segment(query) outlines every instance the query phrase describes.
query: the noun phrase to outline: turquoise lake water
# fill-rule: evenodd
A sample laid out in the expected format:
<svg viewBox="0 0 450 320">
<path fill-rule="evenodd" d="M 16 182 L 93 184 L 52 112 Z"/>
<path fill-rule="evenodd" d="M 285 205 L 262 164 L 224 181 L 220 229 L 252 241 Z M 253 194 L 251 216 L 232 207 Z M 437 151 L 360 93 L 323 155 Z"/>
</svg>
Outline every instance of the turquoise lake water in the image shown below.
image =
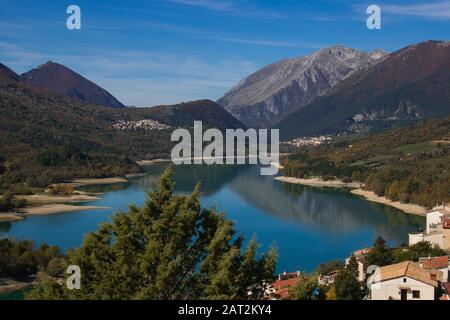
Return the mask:
<svg viewBox="0 0 450 320">
<path fill-rule="evenodd" d="M 407 242 L 407 232 L 415 231 L 423 225 L 424 221 L 422 217 L 405 214 L 398 210 L 384 205 L 372 203 L 351 194 L 348 190 L 342 189 L 308 187 L 283 183 L 266 176 L 260 176 L 258 167 L 252 166 L 215 166 L 193 165 L 174 167 L 175 188 L 177 192 L 188 193 L 198 181 L 202 181 L 202 205 L 225 211 L 228 218 L 236 222 L 236 230 L 243 231 L 247 239 L 255 235 L 263 250 L 272 244 L 277 246 L 279 254 L 278 271 L 313 271 L 320 263 L 335 259 L 343 259 L 356 249 L 371 245 L 376 236 L 383 236 L 392 246 Z M 130 203 L 143 205 L 147 191 L 153 189 L 166 164 L 156 164 L 146 168 L 147 175 L 133 179 L 130 183 L 106 186 L 91 186 L 84 189 L 94 192 L 104 192 L 100 200 L 85 203 L 90 205 L 111 207 L 107 209 L 42 216 L 30 217 L 23 221 L 8 223 L 0 223 L 0 237 L 8 237 L 20 239 L 33 239 L 37 245 L 44 242 L 67 249 L 80 245 L 84 234 L 97 228 L 100 223 L 108 220 L 111 214 L 119 210 L 125 211 Z"/>
</svg>

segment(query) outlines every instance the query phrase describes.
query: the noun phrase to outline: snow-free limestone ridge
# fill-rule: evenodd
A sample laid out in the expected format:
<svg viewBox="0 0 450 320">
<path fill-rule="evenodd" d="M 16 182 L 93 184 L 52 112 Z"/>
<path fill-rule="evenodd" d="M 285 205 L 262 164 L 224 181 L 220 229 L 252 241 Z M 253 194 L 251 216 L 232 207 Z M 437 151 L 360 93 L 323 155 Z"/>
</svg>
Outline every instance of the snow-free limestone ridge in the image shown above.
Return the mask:
<svg viewBox="0 0 450 320">
<path fill-rule="evenodd" d="M 322 49 L 309 56 L 305 56 L 282 60 L 265 67 L 244 79 L 217 101 L 239 120 L 249 127 L 269 127 L 291 113 L 306 105 L 318 96 L 322 95 L 352 74 L 374 63 L 386 55 L 385 51 L 379 49 L 369 53 L 343 46 L 334 46 L 334 47 Z"/>
</svg>

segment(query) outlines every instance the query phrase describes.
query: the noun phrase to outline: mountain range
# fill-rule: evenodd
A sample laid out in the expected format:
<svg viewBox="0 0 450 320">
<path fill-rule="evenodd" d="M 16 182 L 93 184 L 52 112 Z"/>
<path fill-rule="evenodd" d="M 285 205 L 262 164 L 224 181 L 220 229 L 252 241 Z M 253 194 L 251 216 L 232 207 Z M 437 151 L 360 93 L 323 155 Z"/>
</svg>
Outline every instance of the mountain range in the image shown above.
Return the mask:
<svg viewBox="0 0 450 320">
<path fill-rule="evenodd" d="M 14 181 L 20 177 L 40 178 L 45 184 L 78 176 L 112 176 L 124 174 L 130 167 L 135 169 L 134 160 L 169 157 L 172 146 L 170 136 L 173 128 L 181 127 L 192 129 L 194 120 L 203 121 L 204 127 L 227 128 L 245 128 L 242 124 L 215 102 L 208 100 L 194 101 L 177 105 L 148 108 L 112 108 L 84 102 L 78 99 L 51 92 L 46 88 L 33 85 L 4 65 L 0 64 L 0 158 L 9 162 L 12 173 L 8 173 L 8 177 Z M 73 154 L 77 155 L 75 159 L 91 159 L 88 161 L 70 161 Z M 57 166 L 53 165 L 55 160 L 69 156 L 69 160 L 59 161 Z M 3 174 L 0 178 L 0 183 L 6 178 Z M 43 156 L 46 160 L 40 163 Z"/>
<path fill-rule="evenodd" d="M 286 117 L 291 113 L 305 106 L 315 98 L 323 94 L 351 75 L 374 64 L 387 54 L 381 49 L 368 53 L 342 46 L 337 46 L 320 50 L 312 55 L 283 60 L 269 65 L 254 73 L 244 79 L 217 101 L 222 106 L 247 126 L 258 127 L 265 127 L 270 126 Z"/>
<path fill-rule="evenodd" d="M 368 133 L 416 122 L 423 119 L 450 115 L 450 42 L 427 41 L 387 54 L 381 50 L 368 53 L 340 46 L 320 50 L 311 56 L 285 60 L 268 66 L 245 79 L 216 103 L 209 100 L 194 101 L 181 104 L 148 108 L 126 108 L 105 90 L 66 67 L 53 62 L 49 62 L 20 76 L 6 66 L 0 63 L 0 151 L 2 155 L 16 157 L 20 154 L 36 155 L 45 148 L 71 144 L 88 153 L 108 153 L 126 156 L 133 160 L 166 156 L 170 151 L 170 127 L 192 128 L 194 120 L 204 121 L 204 127 L 216 127 L 220 129 L 254 127 L 268 127 L 279 128 L 283 140 L 310 135 Z"/>
<path fill-rule="evenodd" d="M 450 114 L 450 42 L 436 41 L 428 41 L 407 47 L 383 57 L 379 62 L 361 71 L 354 73 L 339 83 L 324 95 L 317 98 L 302 108 L 295 111 L 274 126 L 280 128 L 281 136 L 285 139 L 303 136 L 330 134 L 373 132 L 384 130 L 388 128 L 416 122 L 423 119 L 443 117 Z"/>
</svg>

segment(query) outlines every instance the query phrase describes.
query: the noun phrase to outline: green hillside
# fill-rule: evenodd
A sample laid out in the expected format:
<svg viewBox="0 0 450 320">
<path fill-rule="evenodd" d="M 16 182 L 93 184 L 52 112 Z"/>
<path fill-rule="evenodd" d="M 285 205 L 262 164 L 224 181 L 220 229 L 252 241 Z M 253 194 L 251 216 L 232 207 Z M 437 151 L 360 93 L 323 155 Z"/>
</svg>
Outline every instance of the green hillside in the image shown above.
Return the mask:
<svg viewBox="0 0 450 320">
<path fill-rule="evenodd" d="M 128 173 L 139 172 L 140 168 L 135 164 L 135 160 L 169 157 L 172 146 L 170 136 L 174 128 L 179 127 L 192 128 L 194 119 L 204 122 L 205 127 L 233 128 L 244 127 L 216 103 L 208 100 L 195 101 L 173 106 L 163 106 L 152 108 L 132 108 L 114 109 L 88 104 L 66 97 L 50 93 L 42 89 L 37 88 L 23 81 L 7 67 L 0 64 L 0 189 L 4 190 L 12 185 L 26 183 L 30 186 L 45 186 L 52 182 L 63 181 L 77 177 L 93 177 L 122 176 Z M 119 121 L 136 121 L 148 119 L 158 121 L 170 127 L 166 129 L 141 129 L 121 130 L 113 126 Z"/>
<path fill-rule="evenodd" d="M 284 140 L 298 137 L 328 134 L 357 133 L 375 133 L 394 127 L 404 126 L 425 119 L 450 116 L 450 42 L 429 41 L 402 49 L 389 55 L 373 66 L 351 76 L 338 85 L 333 91 L 291 114 L 275 126 L 280 129 L 281 136 Z"/>
<path fill-rule="evenodd" d="M 286 164 L 283 173 L 288 176 L 303 177 L 321 176 L 328 179 L 339 178 L 349 181 L 351 180 L 365 182 L 365 188 L 390 199 L 407 203 L 415 203 L 430 207 L 440 203 L 450 201 L 450 117 L 442 120 L 430 120 L 411 127 L 391 130 L 375 136 L 357 141 L 341 142 L 300 150 L 291 155 L 285 160 Z"/>
</svg>

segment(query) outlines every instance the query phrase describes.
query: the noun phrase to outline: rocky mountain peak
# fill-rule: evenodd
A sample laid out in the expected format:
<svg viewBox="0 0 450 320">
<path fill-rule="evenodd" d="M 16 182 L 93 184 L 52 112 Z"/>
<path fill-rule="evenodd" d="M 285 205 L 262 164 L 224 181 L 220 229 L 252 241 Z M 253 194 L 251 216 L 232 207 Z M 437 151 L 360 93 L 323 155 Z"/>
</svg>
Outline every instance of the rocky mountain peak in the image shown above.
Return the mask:
<svg viewBox="0 0 450 320">
<path fill-rule="evenodd" d="M 100 105 L 107 107 L 122 108 L 125 106 L 108 92 L 96 84 L 80 75 L 69 68 L 61 64 L 49 61 L 23 74 L 22 73 L 22 78 L 35 86 L 40 87 L 50 92 L 71 97 L 84 102 Z"/>
<path fill-rule="evenodd" d="M 377 49 L 369 53 L 369 55 L 372 59 L 377 60 L 382 58 L 389 54 L 388 52 L 382 49 Z"/>
<path fill-rule="evenodd" d="M 217 102 L 221 105 L 247 126 L 264 127 L 270 126 L 284 117 L 307 104 L 316 97 L 325 93 L 354 72 L 376 61 L 366 52 L 338 45 L 320 50 L 311 55 L 282 60 L 264 67 L 241 81 Z"/>
</svg>

